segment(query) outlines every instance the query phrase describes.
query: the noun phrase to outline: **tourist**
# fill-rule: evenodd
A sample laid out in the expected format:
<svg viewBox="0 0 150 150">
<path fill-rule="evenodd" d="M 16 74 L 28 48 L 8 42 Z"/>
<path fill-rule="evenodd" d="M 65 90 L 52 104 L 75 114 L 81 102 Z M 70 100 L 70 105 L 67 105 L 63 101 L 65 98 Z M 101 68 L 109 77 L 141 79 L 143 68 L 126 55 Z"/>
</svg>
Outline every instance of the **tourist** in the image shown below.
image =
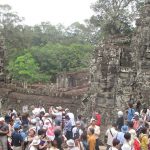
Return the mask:
<svg viewBox="0 0 150 150">
<path fill-rule="evenodd" d="M 99 150 L 100 140 L 99 142 L 100 131 L 100 127 L 96 125 L 96 121 L 93 117 L 90 122 L 92 124 L 88 127 L 88 131 L 91 127 L 92 128 L 94 129 L 94 133 L 96 138 L 96 148 L 94 149 Z"/>
<path fill-rule="evenodd" d="M 14 126 L 14 133 L 13 131 L 11 138 L 12 136 L 12 142 L 13 150 L 22 150 L 23 148 L 23 138 L 19 131 L 20 129 L 20 125 L 16 123 Z"/>
<path fill-rule="evenodd" d="M 33 140 L 31 144 L 29 145 L 29 149 L 27 150 L 38 150 L 39 148 L 40 140 L 38 136 L 36 136 Z"/>
<path fill-rule="evenodd" d="M 82 115 L 78 115 L 77 119 L 80 123 L 80 127 L 84 132 L 85 128 L 85 122 L 83 120 L 83 116 Z"/>
<path fill-rule="evenodd" d="M 129 106 L 127 114 L 127 119 L 129 122 L 133 119 L 135 111 L 133 108 L 133 104 L 129 103 Z"/>
<path fill-rule="evenodd" d="M 102 125 L 101 124 L 101 118 L 100 111 L 98 110 L 96 110 L 94 114 L 94 117 L 92 117 L 96 119 L 96 123 L 94 123 L 98 126 Z"/>
<path fill-rule="evenodd" d="M 142 109 L 142 105 L 140 101 L 137 101 L 135 109 L 137 113 L 138 111 L 139 115 Z"/>
<path fill-rule="evenodd" d="M 118 111 L 118 116 L 116 124 L 117 126 L 117 128 L 120 132 L 121 130 L 121 128 L 124 124 L 124 119 L 123 112 L 122 111 Z"/>
<path fill-rule="evenodd" d="M 112 142 L 115 137 L 117 137 L 117 135 L 118 131 L 116 130 L 117 126 L 116 123 L 113 123 L 111 127 L 108 129 L 107 130 L 105 136 L 106 134 L 107 140 L 107 150 L 110 150 L 108 149 L 112 146 Z"/>
<path fill-rule="evenodd" d="M 56 129 L 54 132 L 55 136 L 54 140 L 57 142 L 57 148 L 60 150 L 62 150 L 62 143 L 65 141 L 64 137 L 63 137 L 60 129 Z"/>
<path fill-rule="evenodd" d="M 80 139 L 80 149 L 83 150 L 89 150 L 89 148 L 87 136 L 87 132 L 83 132 Z"/>
<path fill-rule="evenodd" d="M 119 150 L 120 146 L 119 143 L 120 145 L 120 141 L 119 140 L 115 138 L 114 140 L 113 138 L 112 146 L 108 149 L 111 150 Z"/>
<path fill-rule="evenodd" d="M 131 141 L 131 135 L 128 131 L 126 134 L 125 132 L 124 139 L 125 137 L 125 142 L 124 142 L 122 147 L 120 148 L 123 150 L 132 150 Z"/>
<path fill-rule="evenodd" d="M 139 120 L 139 114 L 140 113 L 136 112 L 135 111 L 134 116 L 132 120 L 133 124 L 133 127 L 136 131 L 139 127 L 139 123 L 140 125 Z"/>
<path fill-rule="evenodd" d="M 73 139 L 75 139 L 73 140 L 79 139 L 83 132 L 81 128 L 80 129 L 81 125 L 79 121 L 78 122 L 77 120 L 76 125 L 72 130 Z"/>
<path fill-rule="evenodd" d="M 88 140 L 89 150 L 96 150 L 96 137 L 94 133 L 94 131 L 95 133 L 94 128 L 89 128 L 88 133 Z"/>
<path fill-rule="evenodd" d="M 136 132 L 134 128 L 134 124 L 131 120 L 130 122 L 128 122 L 129 131 L 128 131 L 131 135 L 131 144 L 133 144 L 136 137 L 137 137 Z"/>
<path fill-rule="evenodd" d="M 148 140 L 147 129 L 145 126 L 141 131 L 142 132 L 139 137 L 141 144 L 141 150 L 148 150 L 149 138 Z"/>
<path fill-rule="evenodd" d="M 81 150 L 79 148 L 75 146 L 75 144 L 74 140 L 71 139 L 66 142 L 68 147 L 68 150 Z"/>
<path fill-rule="evenodd" d="M 9 132 L 9 128 L 7 124 L 6 125 L 5 121 L 3 117 L 0 117 L 0 149 L 4 150 L 8 150 L 7 147 L 7 135 Z"/>
<path fill-rule="evenodd" d="M 137 135 L 138 138 L 139 136 L 142 132 L 141 133 L 143 127 L 144 128 L 145 127 L 144 122 L 142 118 L 140 118 L 139 121 L 139 126 L 136 131 Z"/>
<path fill-rule="evenodd" d="M 68 108 L 65 109 L 66 115 L 68 115 L 71 121 L 72 127 L 72 129 L 75 125 L 75 118 L 73 113 L 71 112 L 70 111 Z"/>
<path fill-rule="evenodd" d="M 116 137 L 114 137 L 120 141 L 120 145 L 122 146 L 125 140 L 124 136 L 126 132 L 127 134 L 128 130 L 128 127 L 129 126 L 126 125 L 122 126 L 121 131 L 117 133 Z"/>
<path fill-rule="evenodd" d="M 64 133 L 67 139 L 67 140 L 72 139 L 72 124 L 69 116 L 67 115 L 66 114 L 65 120 L 64 129 Z"/>
</svg>

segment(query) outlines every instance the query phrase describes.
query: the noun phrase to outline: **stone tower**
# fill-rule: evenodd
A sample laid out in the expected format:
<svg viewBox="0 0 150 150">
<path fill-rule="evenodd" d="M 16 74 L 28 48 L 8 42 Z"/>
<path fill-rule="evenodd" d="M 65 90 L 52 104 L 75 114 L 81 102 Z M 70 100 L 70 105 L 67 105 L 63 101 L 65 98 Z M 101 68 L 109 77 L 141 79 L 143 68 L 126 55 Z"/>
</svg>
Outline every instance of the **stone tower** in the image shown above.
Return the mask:
<svg viewBox="0 0 150 150">
<path fill-rule="evenodd" d="M 91 112 L 98 108 L 101 112 L 104 118 L 112 118 L 108 121 L 113 121 L 114 113 L 117 113 L 116 110 L 125 110 L 127 106 L 128 101 L 131 100 L 137 101 L 138 100 L 142 101 L 148 104 L 150 100 L 149 92 L 150 90 L 150 4 L 149 0 L 147 0 L 144 5 L 140 12 L 140 17 L 137 21 L 137 26 L 136 31 L 131 38 L 118 35 L 111 37 L 101 42 L 99 47 L 96 48 L 93 54 L 93 58 L 91 62 L 90 73 L 91 71 L 91 87 L 88 94 L 86 94 L 82 101 L 85 112 Z M 107 123 L 108 119 L 104 122 Z"/>
</svg>

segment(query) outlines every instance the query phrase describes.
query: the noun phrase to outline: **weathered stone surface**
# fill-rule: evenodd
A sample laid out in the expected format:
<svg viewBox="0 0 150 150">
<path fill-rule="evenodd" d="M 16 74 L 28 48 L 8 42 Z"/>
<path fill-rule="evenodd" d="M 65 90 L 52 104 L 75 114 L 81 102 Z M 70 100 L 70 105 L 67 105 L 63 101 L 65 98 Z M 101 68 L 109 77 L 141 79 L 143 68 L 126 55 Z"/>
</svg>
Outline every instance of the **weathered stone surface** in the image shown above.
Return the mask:
<svg viewBox="0 0 150 150">
<path fill-rule="evenodd" d="M 141 10 L 140 17 L 136 23 L 137 26 L 136 31 L 133 35 L 132 38 L 119 36 L 113 36 L 101 42 L 99 46 L 95 49 L 91 63 L 90 71 L 91 73 L 91 87 L 88 94 L 86 94 L 82 101 L 83 101 L 83 105 L 82 109 L 85 108 L 85 113 L 93 111 L 97 108 L 102 111 L 104 118 L 109 118 L 106 116 L 109 116 L 118 109 L 126 110 L 125 109 L 127 105 L 127 101 L 132 98 L 136 100 L 140 100 L 145 103 L 149 104 L 150 97 L 148 93 L 149 93 L 150 89 L 150 4 L 148 0 L 147 0 L 144 6 Z M 110 117 L 113 118 L 109 121 L 112 121 L 114 117 Z M 109 120 L 105 120 L 105 123 Z"/>
</svg>

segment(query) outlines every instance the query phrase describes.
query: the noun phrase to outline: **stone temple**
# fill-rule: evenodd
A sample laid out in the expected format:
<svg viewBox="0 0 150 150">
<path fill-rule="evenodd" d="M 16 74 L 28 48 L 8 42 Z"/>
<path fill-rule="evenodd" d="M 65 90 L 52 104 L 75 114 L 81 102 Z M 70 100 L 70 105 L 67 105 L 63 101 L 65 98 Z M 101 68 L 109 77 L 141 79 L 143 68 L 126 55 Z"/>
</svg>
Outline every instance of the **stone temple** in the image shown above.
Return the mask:
<svg viewBox="0 0 150 150">
<path fill-rule="evenodd" d="M 141 9 L 139 18 L 136 22 L 136 29 L 135 33 L 131 37 L 116 35 L 102 41 L 99 45 L 93 52 L 93 59 L 91 60 L 90 71 L 90 77 L 88 77 L 87 71 L 85 76 L 83 72 L 76 74 L 69 74 L 66 76 L 59 76 L 57 84 L 52 86 L 42 87 L 34 89 L 24 89 L 17 86 L 9 85 L 5 84 L 3 85 L 1 84 L 4 80 L 4 51 L 5 53 L 4 43 L 2 39 L 0 40 L 0 99 L 3 98 L 3 104 L 4 108 L 9 107 L 9 105 L 19 109 L 23 106 L 28 104 L 32 105 L 41 103 L 46 105 L 48 107 L 51 105 L 60 105 L 68 107 L 74 111 L 78 110 L 86 114 L 89 114 L 97 108 L 99 109 L 106 120 L 104 120 L 106 124 L 108 120 L 107 118 L 111 118 L 113 122 L 114 111 L 116 114 L 116 110 L 125 110 L 127 106 L 127 103 L 130 99 L 135 101 L 140 100 L 148 106 L 150 103 L 150 39 L 150 1 L 146 0 L 144 5 Z"/>
<path fill-rule="evenodd" d="M 136 25 L 136 30 L 134 34 L 130 37 L 125 36 L 115 35 L 101 42 L 98 47 L 94 50 L 93 57 L 90 68 L 91 78 L 91 86 L 89 91 L 84 97 L 82 101 L 82 109 L 85 109 L 85 113 L 93 111 L 97 108 L 101 111 L 102 115 L 106 118 L 111 115 L 112 116 L 113 112 L 117 110 L 125 110 L 127 106 L 127 103 L 130 99 L 135 101 L 140 100 L 148 106 L 150 103 L 150 93 L 149 95 L 150 89 L 150 2 L 146 1 L 144 6 L 140 9 L 140 16 L 138 20 L 137 18 Z M 109 117 L 113 119 L 113 117 Z"/>
</svg>

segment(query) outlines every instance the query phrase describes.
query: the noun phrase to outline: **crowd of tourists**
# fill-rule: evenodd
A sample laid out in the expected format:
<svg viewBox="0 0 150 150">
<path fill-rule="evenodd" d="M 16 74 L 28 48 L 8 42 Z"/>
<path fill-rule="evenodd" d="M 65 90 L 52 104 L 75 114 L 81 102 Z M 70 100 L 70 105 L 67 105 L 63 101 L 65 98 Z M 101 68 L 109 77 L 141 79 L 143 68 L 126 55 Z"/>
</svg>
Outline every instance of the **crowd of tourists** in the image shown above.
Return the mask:
<svg viewBox="0 0 150 150">
<path fill-rule="evenodd" d="M 74 114 L 70 109 L 66 108 L 65 109 L 60 106 L 56 107 L 51 106 L 47 112 L 44 107 L 38 106 L 32 106 L 30 111 L 25 113 L 21 114 L 10 108 L 4 116 L 0 116 L 0 150 L 100 150 L 100 129 L 101 125 L 106 127 L 107 125 L 101 123 L 101 119 L 102 117 L 98 111 L 93 112 L 92 117 L 88 123 L 83 116 L 78 113 L 76 118 Z M 126 112 L 120 111 L 116 112 L 116 120 L 108 126 L 105 135 L 104 141 L 106 144 L 106 150 L 150 150 L 150 142 L 149 131 L 150 113 L 150 109 L 146 108 L 142 108 L 141 102 L 137 102 L 137 104 L 133 106 L 133 103 L 128 103 L 129 107 Z"/>
</svg>

